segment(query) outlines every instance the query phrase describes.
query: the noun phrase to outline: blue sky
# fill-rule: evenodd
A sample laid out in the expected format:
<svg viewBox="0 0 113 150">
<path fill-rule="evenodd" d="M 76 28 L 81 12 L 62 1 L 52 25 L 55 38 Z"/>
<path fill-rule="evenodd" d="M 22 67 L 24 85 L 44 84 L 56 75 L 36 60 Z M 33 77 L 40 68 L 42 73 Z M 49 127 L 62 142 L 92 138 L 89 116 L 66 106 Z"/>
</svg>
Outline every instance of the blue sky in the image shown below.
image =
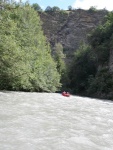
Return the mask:
<svg viewBox="0 0 113 150">
<path fill-rule="evenodd" d="M 111 11 L 112 9 L 113 11 L 113 0 L 29 0 L 29 1 L 31 4 L 34 3 L 40 4 L 38 5 L 41 7 L 44 11 L 47 6 L 54 7 L 52 6 L 57 6 L 61 9 L 64 9 L 65 10 L 69 8 L 67 7 L 71 5 L 72 7 L 78 9 L 76 8 L 88 9 L 92 6 L 94 6 L 98 9 L 101 9 L 106 8 L 106 9 Z"/>
<path fill-rule="evenodd" d="M 71 5 L 76 1 L 74 0 L 29 0 L 30 3 L 38 3 L 42 9 L 44 9 L 48 6 L 54 7 L 52 6 L 57 6 L 61 9 L 65 9 L 64 10 L 69 8 L 67 7 Z"/>
</svg>

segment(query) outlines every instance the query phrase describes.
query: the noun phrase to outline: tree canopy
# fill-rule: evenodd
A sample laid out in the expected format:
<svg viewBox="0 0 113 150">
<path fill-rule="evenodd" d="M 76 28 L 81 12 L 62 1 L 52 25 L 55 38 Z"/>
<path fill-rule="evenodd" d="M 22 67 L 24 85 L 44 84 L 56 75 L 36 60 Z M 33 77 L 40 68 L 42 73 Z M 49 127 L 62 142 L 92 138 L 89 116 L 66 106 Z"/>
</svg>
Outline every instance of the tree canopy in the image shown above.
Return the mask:
<svg viewBox="0 0 113 150">
<path fill-rule="evenodd" d="M 53 91 L 53 92 L 57 90 L 60 86 L 60 76 L 56 68 L 56 64 L 51 56 L 51 50 L 49 45 L 47 42 L 42 30 L 41 23 L 40 19 L 35 10 L 28 5 L 30 4 L 25 4 L 10 10 L 8 9 L 2 10 L 0 18 L 1 18 L 0 25 L 0 88 L 3 89 L 18 90 L 39 91 L 49 91 L 47 92 Z"/>
<path fill-rule="evenodd" d="M 33 6 L 32 7 L 37 11 L 42 11 L 42 8 L 38 5 L 40 4 L 35 3 L 31 5 Z"/>
</svg>

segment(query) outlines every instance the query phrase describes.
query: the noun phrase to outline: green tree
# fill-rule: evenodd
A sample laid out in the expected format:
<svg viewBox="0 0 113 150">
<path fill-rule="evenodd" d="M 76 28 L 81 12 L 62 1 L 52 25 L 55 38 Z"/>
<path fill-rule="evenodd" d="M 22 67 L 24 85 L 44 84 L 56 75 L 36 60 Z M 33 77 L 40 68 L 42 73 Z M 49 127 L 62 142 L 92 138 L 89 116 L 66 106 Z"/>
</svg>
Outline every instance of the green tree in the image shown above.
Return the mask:
<svg viewBox="0 0 113 150">
<path fill-rule="evenodd" d="M 61 80 L 62 86 L 61 90 L 65 90 L 69 88 L 67 87 L 69 83 L 69 80 L 67 70 L 68 67 L 66 66 L 65 59 L 66 56 L 65 55 L 63 52 L 63 47 L 61 43 L 56 43 L 54 49 L 54 59 L 56 63 L 57 67 L 57 70 L 61 76 Z"/>
<path fill-rule="evenodd" d="M 33 6 L 32 7 L 37 11 L 42 11 L 41 7 L 36 3 L 35 3 L 31 5 Z"/>
<path fill-rule="evenodd" d="M 75 52 L 74 60 L 71 67 L 70 68 L 70 87 L 73 91 L 73 92 L 78 94 L 86 92 L 86 91 L 88 87 L 88 80 L 89 76 L 93 75 L 94 76 L 96 72 L 96 61 L 95 56 L 91 50 L 91 48 L 83 44 L 84 45 L 81 45 L 79 49 Z"/>
<path fill-rule="evenodd" d="M 51 12 L 52 11 L 52 7 L 48 6 L 47 6 L 45 10 L 47 12 Z"/>
<path fill-rule="evenodd" d="M 53 92 L 57 90 L 60 86 L 60 76 L 57 71 L 55 62 L 53 60 L 51 56 L 50 50 L 50 46 L 47 44 L 45 36 L 43 34 L 41 23 L 40 19 L 35 10 L 32 8 L 27 4 L 22 6 L 14 9 L 12 11 L 10 10 L 3 11 L 2 17 L 2 21 L 0 23 L 0 58 L 1 56 L 0 63 L 1 68 L 0 73 L 0 87 L 3 89 L 25 90 L 36 91 L 49 91 L 47 92 L 53 91 Z"/>
<path fill-rule="evenodd" d="M 54 49 L 54 58 L 56 62 L 57 66 L 57 69 L 60 75 L 61 73 L 61 76 L 64 72 L 65 68 L 65 64 L 64 60 L 65 56 L 63 52 L 63 47 L 60 43 L 56 43 Z"/>
<path fill-rule="evenodd" d="M 95 95 L 100 98 L 106 98 L 113 99 L 113 78 L 112 73 L 110 73 L 108 68 L 101 68 L 96 74 L 96 76 L 94 77 L 91 76 L 89 79 L 89 86 L 87 91 L 88 93 L 88 95 Z"/>
<path fill-rule="evenodd" d="M 51 9 L 54 11 L 60 11 L 60 8 L 56 6 L 55 6 Z"/>
<path fill-rule="evenodd" d="M 91 12 L 96 12 L 97 11 L 96 6 L 91 6 L 88 11 Z"/>
</svg>

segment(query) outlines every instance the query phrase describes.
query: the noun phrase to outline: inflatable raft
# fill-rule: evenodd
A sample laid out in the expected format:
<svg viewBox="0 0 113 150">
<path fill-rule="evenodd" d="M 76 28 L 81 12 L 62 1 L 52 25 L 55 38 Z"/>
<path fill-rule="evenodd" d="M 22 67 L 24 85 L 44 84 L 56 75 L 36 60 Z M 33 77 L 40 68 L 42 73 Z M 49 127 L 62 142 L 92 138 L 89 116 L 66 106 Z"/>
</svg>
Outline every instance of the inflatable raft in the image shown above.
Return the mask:
<svg viewBox="0 0 113 150">
<path fill-rule="evenodd" d="M 70 93 L 66 92 L 62 92 L 62 95 L 68 97 L 70 96 Z"/>
</svg>

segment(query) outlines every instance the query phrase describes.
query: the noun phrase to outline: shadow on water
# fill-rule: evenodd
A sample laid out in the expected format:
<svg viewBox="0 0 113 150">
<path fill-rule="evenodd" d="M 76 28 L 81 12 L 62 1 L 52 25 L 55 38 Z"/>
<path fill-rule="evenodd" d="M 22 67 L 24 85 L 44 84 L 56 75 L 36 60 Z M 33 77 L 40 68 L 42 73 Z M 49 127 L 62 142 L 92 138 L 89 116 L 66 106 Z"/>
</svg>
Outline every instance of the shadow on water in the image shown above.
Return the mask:
<svg viewBox="0 0 113 150">
<path fill-rule="evenodd" d="M 5 93 L 11 93 L 15 91 L 12 91 L 0 90 L 0 92 Z"/>
<path fill-rule="evenodd" d="M 113 100 L 101 98 L 95 97 L 85 96 L 81 95 L 77 95 L 71 94 L 73 96 L 78 96 L 79 97 L 93 99 L 98 100 L 104 102 L 108 102 L 113 103 Z M 12 91 L 4 90 L 0 90 L 0 92 L 4 93 L 8 93 L 8 94 L 17 92 L 24 93 L 34 93 L 34 92 L 24 91 Z M 60 96 L 62 92 L 63 91 L 56 91 L 55 93 L 59 94 Z M 37 93 L 44 93 L 42 92 L 36 92 Z"/>
</svg>

